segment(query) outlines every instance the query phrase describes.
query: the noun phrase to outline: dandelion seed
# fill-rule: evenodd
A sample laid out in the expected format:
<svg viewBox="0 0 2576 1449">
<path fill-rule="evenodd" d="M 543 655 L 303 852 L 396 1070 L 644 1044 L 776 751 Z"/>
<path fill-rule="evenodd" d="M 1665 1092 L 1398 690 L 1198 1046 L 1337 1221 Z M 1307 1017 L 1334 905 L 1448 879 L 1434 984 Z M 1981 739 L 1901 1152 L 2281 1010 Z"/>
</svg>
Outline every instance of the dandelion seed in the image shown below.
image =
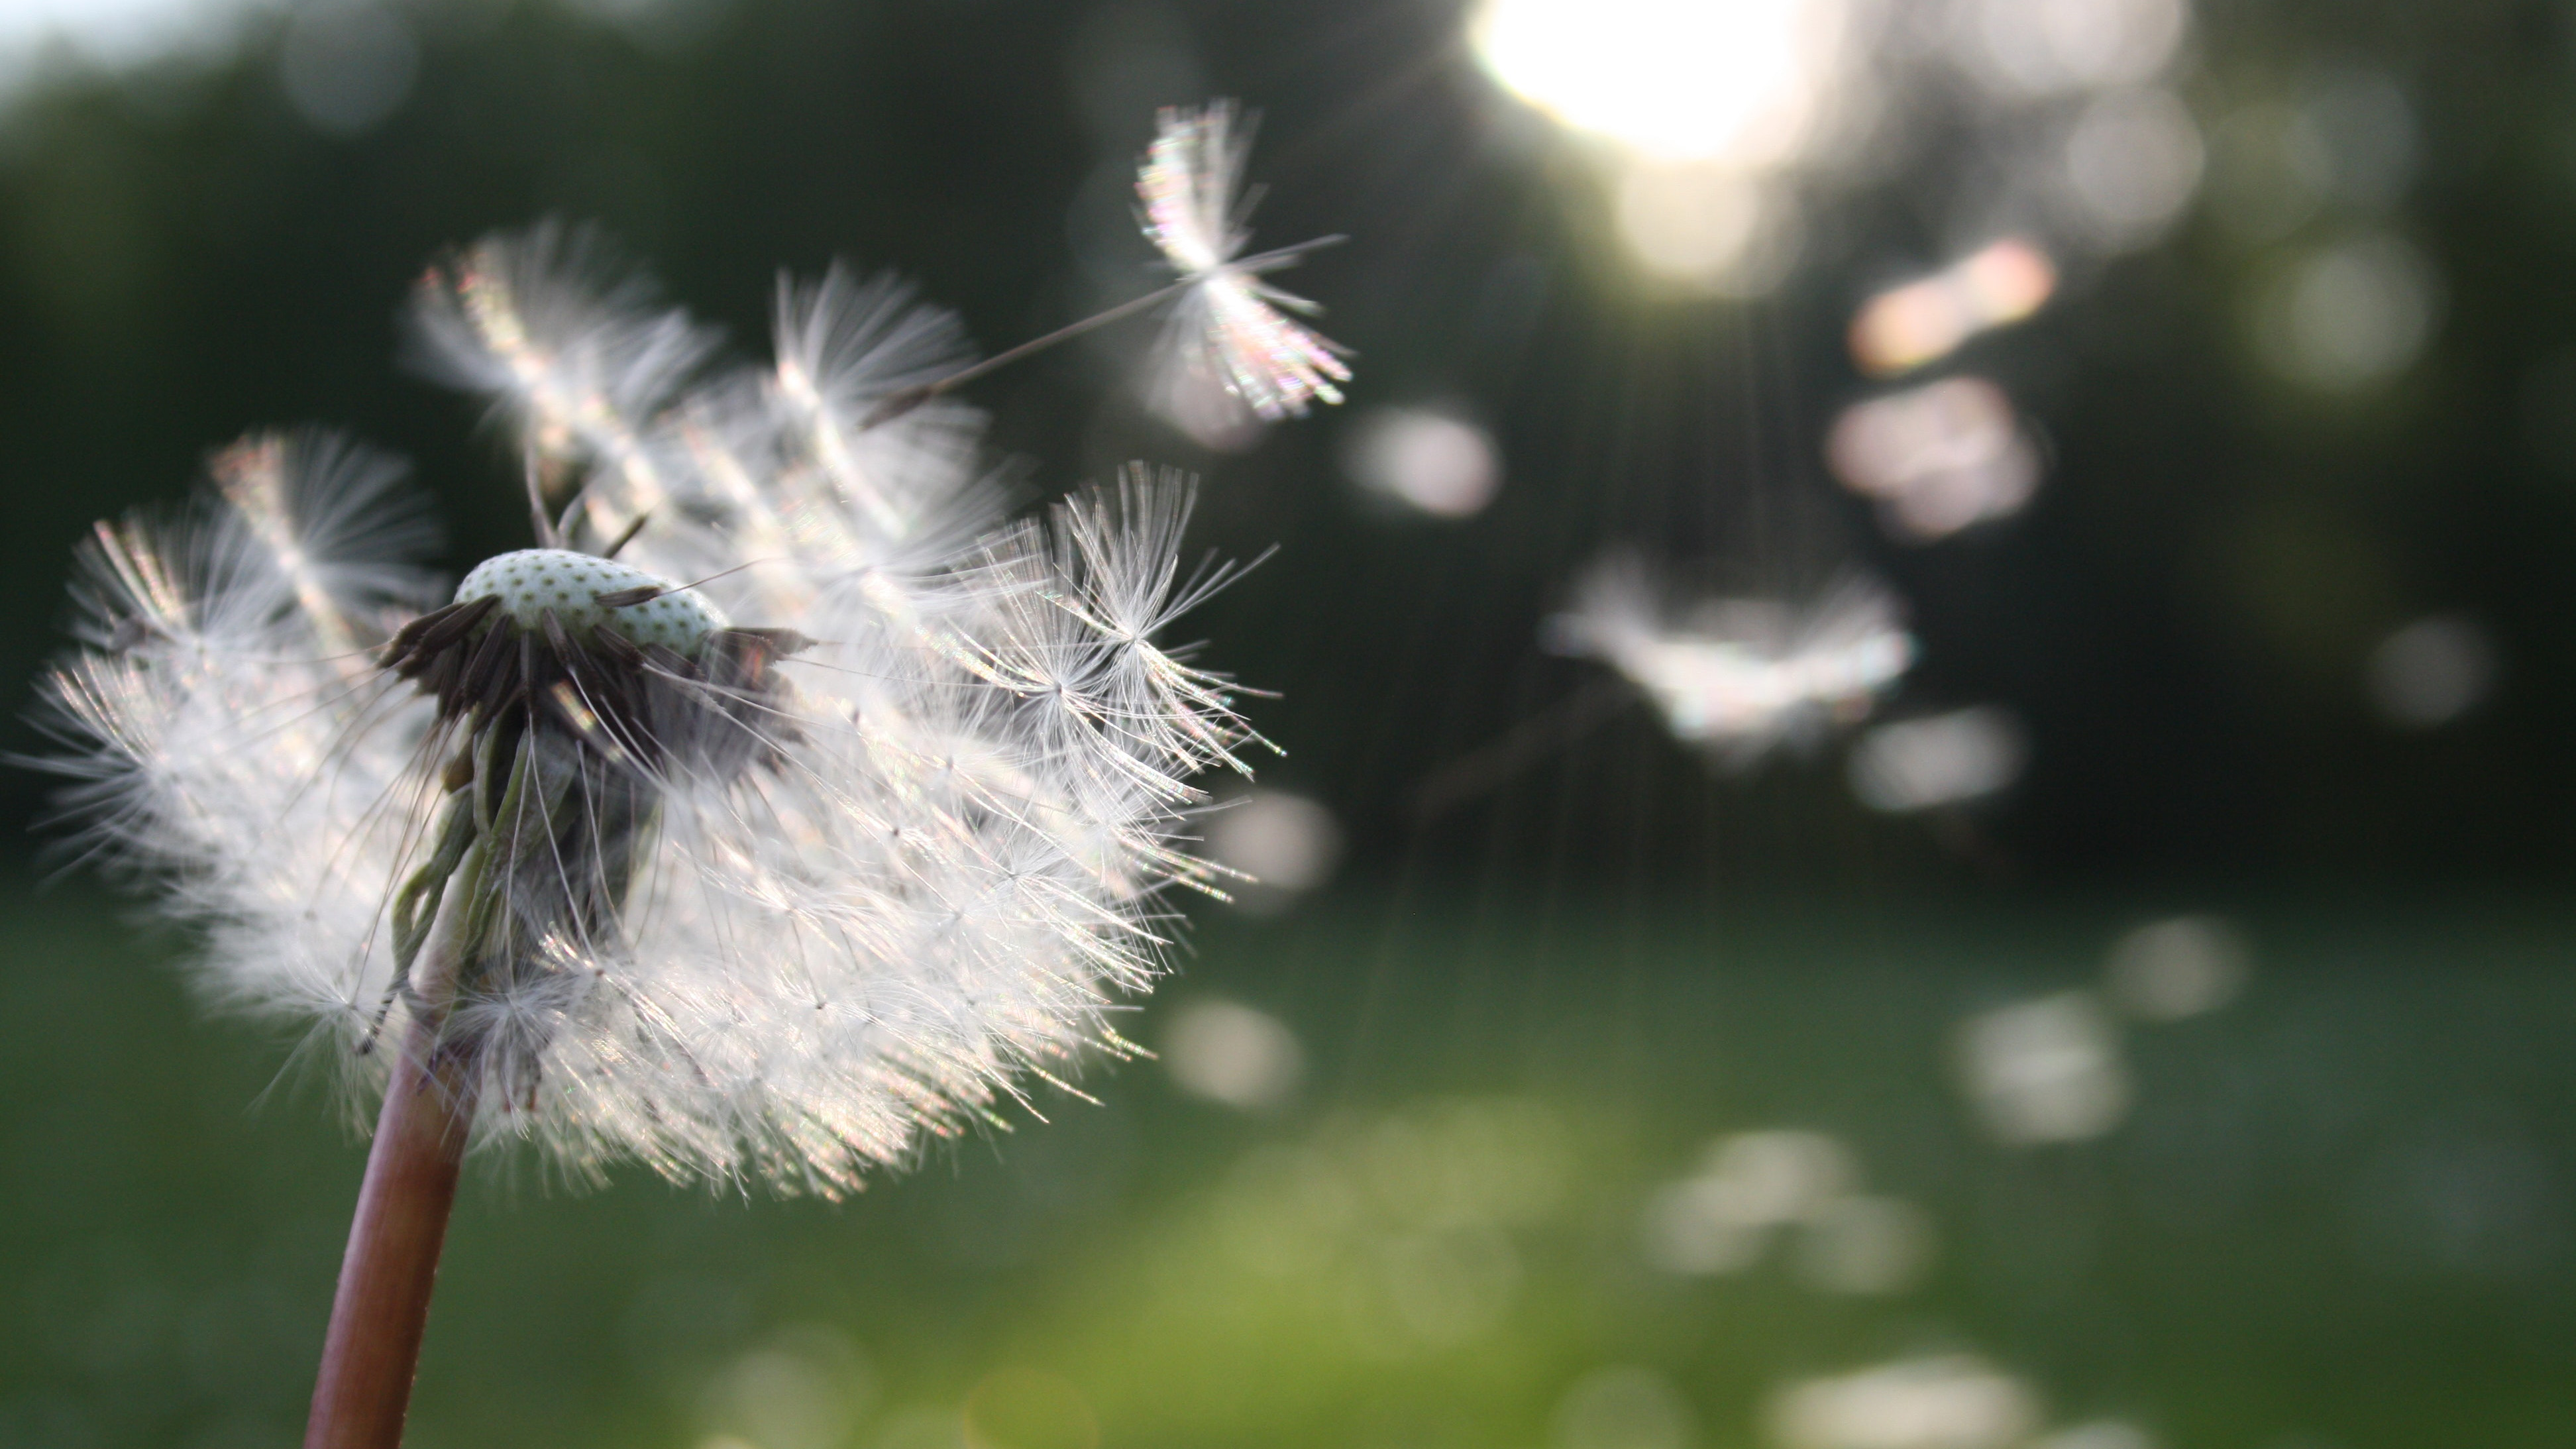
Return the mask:
<svg viewBox="0 0 2576 1449">
<path fill-rule="evenodd" d="M 634 516 L 668 505 L 667 463 L 643 424 L 673 398 L 714 350 L 716 335 L 681 313 L 655 311 L 651 282 L 621 266 L 600 234 L 547 221 L 524 233 L 490 235 L 428 271 L 418 285 L 411 314 L 417 364 L 436 380 L 489 396 L 520 435 L 528 458 L 531 492 L 553 503 L 582 476 L 577 502 L 601 539 L 613 538 Z"/>
<path fill-rule="evenodd" d="M 1913 637 L 1900 627 L 1897 602 L 1883 588 L 1865 580 L 1847 579 L 1803 611 L 1768 600 L 1716 600 L 1703 605 L 1689 621 L 1678 621 L 1658 597 L 1650 577 L 1635 560 L 1616 560 L 1595 569 L 1579 589 L 1574 608 L 1550 621 L 1549 642 L 1557 652 L 1600 658 L 1652 699 L 1676 739 L 1708 749 L 1728 767 L 1747 768 L 1782 742 L 1803 743 L 1828 728 L 1862 719 L 1911 666 L 1917 649 Z"/>
<path fill-rule="evenodd" d="M 1296 264 L 1306 253 L 1342 242 L 1337 234 L 1250 257 L 1237 255 L 1250 236 L 1241 224 L 1251 202 L 1236 203 L 1251 125 L 1236 135 L 1234 103 L 1220 100 L 1198 109 L 1165 109 L 1158 115 L 1159 133 L 1139 167 L 1142 228 L 1180 277 L 1168 285 L 975 362 L 901 384 L 888 372 L 874 393 L 874 405 L 856 415 L 856 432 L 877 429 L 996 370 L 1117 321 L 1178 300 L 1165 329 L 1149 399 L 1168 419 L 1211 447 L 1241 440 L 1263 423 L 1307 415 L 1311 401 L 1342 402 L 1337 384 L 1351 379 L 1342 348 L 1280 314 L 1280 306 L 1311 315 L 1318 305 L 1260 280 L 1264 274 Z M 880 319 L 847 326 L 849 340 L 892 354 L 918 351 L 927 338 L 922 328 Z M 783 356 L 779 382 L 786 397 L 799 397 L 809 388 Z"/>
<path fill-rule="evenodd" d="M 1144 231 L 1187 286 L 1167 330 L 1165 362 L 1152 387 L 1155 406 L 1196 437 L 1218 436 L 1239 429 L 1253 416 L 1266 423 L 1306 415 L 1312 402 L 1336 404 L 1344 399 L 1336 385 L 1351 378 L 1341 347 L 1283 314 L 1282 308 L 1311 316 L 1317 304 L 1263 281 L 1264 274 L 1295 264 L 1310 250 L 1340 241 L 1336 236 L 1243 258 L 1250 201 L 1238 197 L 1253 127 L 1229 100 L 1194 108 L 1167 108 L 1158 113 L 1158 133 L 1141 162 L 1137 183 Z"/>
</svg>

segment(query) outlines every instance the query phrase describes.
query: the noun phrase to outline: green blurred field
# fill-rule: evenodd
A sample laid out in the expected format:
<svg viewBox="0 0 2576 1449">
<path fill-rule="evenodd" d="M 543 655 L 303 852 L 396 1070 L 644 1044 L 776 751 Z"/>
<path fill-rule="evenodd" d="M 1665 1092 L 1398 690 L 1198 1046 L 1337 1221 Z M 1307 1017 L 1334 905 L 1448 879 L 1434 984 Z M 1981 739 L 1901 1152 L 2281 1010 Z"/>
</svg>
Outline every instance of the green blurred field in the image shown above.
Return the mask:
<svg viewBox="0 0 2576 1449">
<path fill-rule="evenodd" d="M 1954 1090 L 1948 1052 L 1958 1018 L 2006 999 L 2090 984 L 2107 942 L 2146 913 L 2112 902 L 2010 914 L 1782 901 L 1744 912 L 1329 902 L 1277 922 L 1205 921 L 1184 973 L 1135 1025 L 1144 1042 L 1191 997 L 1232 996 L 1285 1017 L 1310 1050 L 1308 1082 L 1291 1108 L 1249 1116 L 1183 1095 L 1153 1061 L 1088 1075 L 1103 1104 L 1040 1102 L 1049 1122 L 956 1143 L 846 1205 L 712 1199 L 643 1181 L 571 1195 L 522 1164 L 486 1163 L 460 1209 L 415 1409 L 421 1449 L 620 1446 L 927 1449 L 968 1438 L 996 1449 L 1305 1445 L 1379 1449 L 1657 1449 L 1675 1427 L 1574 1412 L 1568 1391 L 1613 1365 L 1650 1370 L 1686 1407 L 1689 1444 L 1765 1445 L 1766 1407 L 1787 1383 L 1917 1355 L 1969 1352 L 2030 1385 L 2051 1428 L 2117 1418 L 2175 1449 L 2555 1445 L 2576 1413 L 2576 995 L 2567 912 L 2529 904 L 2316 902 L 2241 914 L 2259 956 L 2247 994 L 2215 1015 L 2123 1033 L 2137 1106 L 2110 1136 L 2078 1146 L 2007 1150 L 1981 1135 Z M 309 1085 L 268 1089 L 285 1053 L 244 1025 L 200 1022 L 166 963 L 174 943 L 125 925 L 117 902 L 72 888 L 10 900 L 0 958 L 0 1125 L 12 1171 L 0 1207 L 0 1445 L 252 1446 L 295 1443 L 362 1150 Z M 1640 1205 L 1718 1133 L 1783 1125 L 1833 1133 L 1856 1155 L 1870 1185 L 1926 1212 L 1939 1250 L 1920 1286 L 1888 1296 L 1837 1296 L 1808 1287 L 1786 1238 L 1741 1273 L 1691 1279 L 1649 1268 L 1638 1250 Z"/>
</svg>

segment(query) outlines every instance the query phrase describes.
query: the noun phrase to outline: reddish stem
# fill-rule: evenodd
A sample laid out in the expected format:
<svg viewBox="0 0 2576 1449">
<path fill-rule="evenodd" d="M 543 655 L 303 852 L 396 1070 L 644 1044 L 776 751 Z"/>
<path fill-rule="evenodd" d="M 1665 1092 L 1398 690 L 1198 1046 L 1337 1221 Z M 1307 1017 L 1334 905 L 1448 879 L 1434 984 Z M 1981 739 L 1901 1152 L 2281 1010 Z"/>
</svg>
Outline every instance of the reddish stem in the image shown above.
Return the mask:
<svg viewBox="0 0 2576 1449">
<path fill-rule="evenodd" d="M 359 1196 L 318 1374 L 304 1449 L 396 1449 L 400 1445 L 437 1269 L 474 1111 L 477 1076 L 464 1054 L 439 1039 L 443 1008 L 414 1014 L 389 1082 Z"/>
</svg>

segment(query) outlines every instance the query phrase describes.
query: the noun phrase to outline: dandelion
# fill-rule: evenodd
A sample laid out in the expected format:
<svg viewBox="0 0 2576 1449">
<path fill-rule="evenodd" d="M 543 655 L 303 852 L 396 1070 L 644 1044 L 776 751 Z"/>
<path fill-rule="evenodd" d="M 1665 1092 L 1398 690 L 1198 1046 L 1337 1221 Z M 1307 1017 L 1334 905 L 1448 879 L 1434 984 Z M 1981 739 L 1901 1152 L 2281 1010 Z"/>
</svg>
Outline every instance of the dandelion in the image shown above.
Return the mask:
<svg viewBox="0 0 2576 1449">
<path fill-rule="evenodd" d="M 774 363 L 711 371 L 709 333 L 615 268 L 594 237 L 545 226 L 479 242 L 429 271 L 413 307 L 421 361 L 489 401 L 520 445 L 537 546 L 482 561 L 448 594 L 422 566 L 436 535 L 394 463 L 326 433 L 260 435 L 216 456 L 213 487 L 186 513 L 99 525 L 75 585 L 81 646 L 51 677 L 49 721 L 92 849 L 155 882 L 173 912 L 205 928 L 200 980 L 220 999 L 306 1027 L 355 1102 L 383 1096 L 307 1443 L 385 1445 L 398 1441 L 448 1204 L 468 1147 L 522 1142 L 580 1182 L 636 1162 L 668 1178 L 831 1196 L 1002 1109 L 1086 1051 L 1128 1052 L 1109 1014 L 1162 971 L 1169 891 L 1214 877 L 1175 842 L 1202 767 L 1243 764 L 1230 683 L 1158 647 L 1156 631 L 1229 576 L 1177 563 L 1190 487 L 1139 467 L 1033 521 L 1007 522 L 976 464 L 974 411 L 927 398 L 872 426 L 886 399 L 953 371 L 965 346 L 956 321 L 886 282 L 782 283 Z"/>
<path fill-rule="evenodd" d="M 1550 643 L 1558 652 L 1601 658 L 1653 701 L 1675 738 L 1707 749 L 1728 766 L 1746 768 L 1783 742 L 1805 742 L 1830 725 L 1856 722 L 1905 674 L 1916 654 L 1915 640 L 1900 626 L 1897 602 L 1880 585 L 1848 578 L 1804 610 L 1767 600 L 1712 600 L 1683 620 L 1658 600 L 1650 577 L 1634 560 L 1617 560 L 1597 568 L 1579 588 L 1574 607 L 1550 623 Z"/>
<path fill-rule="evenodd" d="M 1165 329 L 1149 398 L 1156 409 L 1192 436 L 1207 442 L 1239 436 L 1247 426 L 1306 416 L 1315 401 L 1338 405 L 1351 375 L 1345 349 L 1281 314 L 1282 307 L 1311 316 L 1320 306 L 1261 279 L 1345 238 L 1334 234 L 1245 258 L 1250 200 L 1239 196 L 1253 128 L 1230 99 L 1158 111 L 1158 134 L 1139 164 L 1140 226 L 1178 279 L 1159 289 L 955 371 L 890 391 L 863 420 L 878 425 L 1028 355 L 1179 298 Z"/>
<path fill-rule="evenodd" d="M 1170 322 L 1164 365 L 1152 390 L 1157 407 L 1195 436 L 1219 435 L 1242 427 L 1248 413 L 1265 423 L 1306 415 L 1313 401 L 1336 405 L 1344 399 L 1336 385 L 1352 377 L 1339 346 L 1283 315 L 1282 308 L 1311 316 L 1317 305 L 1263 280 L 1265 274 L 1297 263 L 1308 251 L 1340 241 L 1334 236 L 1246 258 L 1248 202 L 1238 197 L 1253 130 L 1231 101 L 1218 100 L 1200 108 L 1166 108 L 1158 113 L 1158 133 L 1140 167 L 1137 187 L 1145 232 L 1180 276 L 1183 300 Z"/>
</svg>

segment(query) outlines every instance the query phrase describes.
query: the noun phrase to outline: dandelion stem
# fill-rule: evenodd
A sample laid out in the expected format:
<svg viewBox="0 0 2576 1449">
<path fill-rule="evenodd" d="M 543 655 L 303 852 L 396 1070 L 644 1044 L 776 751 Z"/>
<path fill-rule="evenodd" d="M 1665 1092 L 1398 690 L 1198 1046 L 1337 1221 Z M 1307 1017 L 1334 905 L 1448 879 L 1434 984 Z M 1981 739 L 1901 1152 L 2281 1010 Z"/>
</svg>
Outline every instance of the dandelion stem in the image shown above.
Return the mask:
<svg viewBox="0 0 2576 1449">
<path fill-rule="evenodd" d="M 440 918 L 414 973 L 414 1008 L 403 1047 L 395 1060 L 358 1199 L 319 1370 L 304 1449 L 394 1449 L 400 1445 L 437 1268 L 472 1121 L 477 1076 L 467 1055 L 441 1037 L 463 954 L 473 949 L 480 858 L 468 862 L 443 903 Z"/>
</svg>

